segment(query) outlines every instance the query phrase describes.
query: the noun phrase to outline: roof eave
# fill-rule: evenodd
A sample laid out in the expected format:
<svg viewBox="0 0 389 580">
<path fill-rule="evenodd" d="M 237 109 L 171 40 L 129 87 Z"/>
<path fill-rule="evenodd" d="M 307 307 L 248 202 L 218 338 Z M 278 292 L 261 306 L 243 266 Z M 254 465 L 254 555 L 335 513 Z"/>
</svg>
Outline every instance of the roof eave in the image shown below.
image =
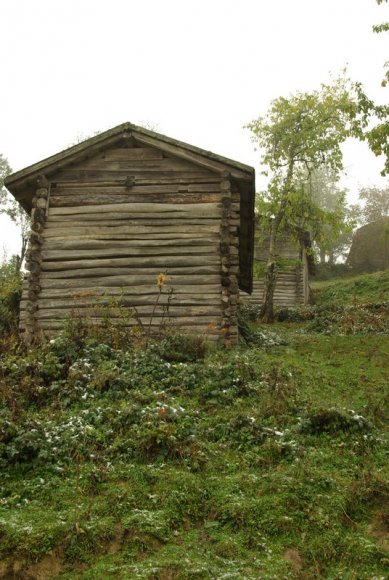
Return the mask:
<svg viewBox="0 0 389 580">
<path fill-rule="evenodd" d="M 30 166 L 12 174 L 5 179 L 5 185 L 14 195 L 25 182 L 42 173 L 48 175 L 64 167 L 87 154 L 90 156 L 107 146 L 114 144 L 123 138 L 132 136 L 148 144 L 162 149 L 183 158 L 188 158 L 188 153 L 193 162 L 207 166 L 215 171 L 222 170 L 227 166 L 231 169 L 231 173 L 238 179 L 250 180 L 254 174 L 253 168 L 249 166 L 230 159 L 152 131 L 126 122 L 114 128 L 99 134 Z"/>
</svg>

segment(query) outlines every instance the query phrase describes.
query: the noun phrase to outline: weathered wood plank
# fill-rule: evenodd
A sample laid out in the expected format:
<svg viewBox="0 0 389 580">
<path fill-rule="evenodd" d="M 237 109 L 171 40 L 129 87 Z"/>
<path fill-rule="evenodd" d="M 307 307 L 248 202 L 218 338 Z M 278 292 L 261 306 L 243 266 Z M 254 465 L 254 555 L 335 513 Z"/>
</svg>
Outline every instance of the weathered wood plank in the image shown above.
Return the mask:
<svg viewBox="0 0 389 580">
<path fill-rule="evenodd" d="M 210 157 L 209 155 L 206 157 L 201 154 L 197 153 L 190 149 L 178 148 L 172 144 L 166 142 L 156 141 L 155 138 L 143 134 L 137 138 L 140 143 L 153 147 L 157 147 L 164 151 L 166 155 L 171 155 L 171 159 L 183 159 L 198 166 L 207 168 L 209 170 L 215 171 L 220 173 L 226 170 L 226 164 Z M 229 170 L 234 178 L 240 179 L 246 181 L 252 181 L 252 173 L 247 170 L 237 168 L 235 163 L 234 166 L 229 167 Z"/>
<path fill-rule="evenodd" d="M 45 244 L 50 244 L 51 241 L 59 245 L 61 241 L 75 242 L 78 240 L 83 241 L 87 241 L 91 239 L 99 241 L 120 241 L 127 242 L 127 245 L 143 245 L 147 247 L 147 243 L 141 244 L 137 242 L 146 242 L 151 238 L 145 234 L 137 234 L 133 235 L 129 234 L 107 234 L 94 234 L 93 237 L 86 235 L 82 235 L 78 236 L 61 234 L 57 236 L 45 236 L 43 239 Z M 194 246 L 196 241 L 199 242 L 204 241 L 204 245 L 207 243 L 212 243 L 219 242 L 219 238 L 217 234 L 210 235 L 203 239 L 201 234 L 170 233 L 158 233 L 158 237 L 152 238 L 155 245 L 158 240 L 162 242 L 166 241 L 176 242 L 176 247 L 179 247 L 180 243 L 185 244 L 192 241 Z M 238 244 L 237 239 L 232 243 Z M 54 250 L 54 246 L 51 246 Z"/>
<path fill-rule="evenodd" d="M 128 267 L 131 265 L 133 257 L 145 256 L 145 248 L 112 248 L 112 250 L 97 250 L 92 259 L 81 259 L 81 258 L 90 256 L 90 250 L 68 250 L 66 253 L 61 250 L 52 250 L 42 252 L 43 256 L 42 271 L 69 270 L 73 268 L 113 268 Z M 220 264 L 220 259 L 217 250 L 217 246 L 205 246 L 201 248 L 184 246 L 177 250 L 177 248 L 154 248 L 148 247 L 146 251 L 148 258 L 142 257 L 142 261 L 138 261 L 135 265 L 143 264 L 146 266 L 150 263 L 155 263 L 151 256 L 158 258 L 158 263 L 163 263 L 168 259 L 170 265 L 177 265 L 187 264 L 191 259 L 193 255 L 204 257 L 200 262 L 209 263 L 208 256 L 214 256 L 217 258 L 210 263 L 215 264 Z M 59 253 L 61 257 L 56 258 L 52 256 Z M 114 256 L 109 258 L 102 258 L 99 256 Z M 184 256 L 190 259 L 181 260 Z M 127 257 L 122 258 L 118 258 L 119 255 Z M 196 259 L 196 265 L 200 261 Z M 73 260 L 69 259 L 73 256 Z M 179 261 L 177 254 L 179 254 Z"/>
<path fill-rule="evenodd" d="M 217 306 L 205 306 L 201 305 L 195 306 L 181 305 L 183 306 L 171 305 L 169 309 L 169 318 L 179 318 L 184 319 L 189 316 L 206 316 L 217 317 L 221 315 L 221 305 Z M 75 309 L 78 317 L 87 318 L 104 318 L 107 314 L 107 310 L 110 319 L 121 318 L 120 310 L 126 311 L 124 309 L 97 307 L 87 307 Z M 67 318 L 75 311 L 70 308 L 50 308 L 46 309 L 40 308 L 36 315 L 37 319 Z M 139 305 L 136 309 L 140 315 L 150 318 L 153 310 L 153 302 L 148 305 Z M 152 318 L 157 318 L 166 317 L 166 313 L 163 308 L 156 308 Z M 128 308 L 129 314 L 132 308 Z"/>
<path fill-rule="evenodd" d="M 153 284 L 140 285 L 136 282 L 131 286 L 111 287 L 98 286 L 80 288 L 76 287 L 72 288 L 55 288 L 43 289 L 40 294 L 40 299 L 51 298 L 69 298 L 80 301 L 98 297 L 111 296 L 119 298 L 122 296 L 127 297 L 137 297 L 153 295 L 155 299 L 159 291 L 156 282 L 156 276 L 154 276 Z M 181 297 L 200 295 L 205 297 L 214 295 L 221 296 L 220 279 L 218 284 L 210 284 L 182 285 L 174 284 L 174 296 Z M 163 294 L 168 290 L 164 289 Z"/>
<path fill-rule="evenodd" d="M 159 204 L 151 204 L 153 211 L 148 212 L 118 211 L 106 213 L 94 210 L 90 214 L 54 215 L 49 216 L 49 221 L 56 224 L 64 222 L 71 223 L 78 221 L 79 223 L 92 222 L 98 222 L 103 224 L 103 222 L 124 222 L 128 223 L 129 220 L 135 221 L 154 220 L 164 221 L 168 225 L 173 220 L 179 217 L 181 224 L 187 222 L 193 224 L 194 220 L 202 219 L 202 224 L 209 220 L 213 220 L 220 217 L 217 212 L 210 209 L 208 212 L 206 208 L 198 209 L 186 212 L 182 211 L 161 212 L 157 210 Z M 154 221 L 154 225 L 158 225 L 158 222 Z M 239 220 L 234 225 L 239 225 Z M 105 206 L 93 206 L 96 208 Z M 214 204 L 203 204 L 211 206 Z"/>
<path fill-rule="evenodd" d="M 95 258 L 111 258 L 128 257 L 128 266 L 165 268 L 183 266 L 201 266 L 220 263 L 220 257 L 212 253 L 199 256 L 200 250 L 194 255 L 176 256 L 178 255 L 162 255 L 148 256 L 144 255 L 140 257 L 132 253 L 132 248 L 118 248 L 114 247 L 110 249 L 100 249 L 95 251 Z M 65 251 L 59 250 L 46 250 L 41 253 L 43 261 L 53 261 L 60 260 L 65 261 L 74 260 L 89 259 L 91 255 L 91 250 L 69 250 Z"/>
<path fill-rule="evenodd" d="M 59 222 L 51 223 L 47 223 L 43 232 L 43 237 L 53 237 L 62 236 L 63 234 L 71 236 L 82 234 L 89 236 L 94 236 L 97 234 L 113 234 L 118 233 L 122 234 L 137 235 L 144 234 L 148 237 L 151 234 L 155 234 L 156 230 L 156 222 L 153 220 L 127 220 L 125 224 L 115 221 L 110 222 L 104 219 L 98 224 L 86 224 L 77 220 L 71 223 L 65 222 L 61 226 Z M 158 223 L 158 234 L 203 234 L 220 233 L 220 223 L 218 219 L 206 220 L 185 220 L 184 226 L 181 219 L 173 219 L 168 222 Z"/>
<path fill-rule="evenodd" d="M 130 244 L 128 240 L 102 240 L 87 238 L 88 239 L 76 238 L 57 241 L 54 239 L 45 239 L 43 245 L 43 250 L 56 250 L 60 249 L 65 250 L 77 249 L 78 250 L 89 249 L 93 250 L 115 248 L 126 248 L 135 255 L 147 253 L 150 254 L 179 253 L 184 249 L 184 253 L 205 252 L 217 252 L 219 247 L 218 237 L 210 237 L 187 238 L 178 242 L 176 239 L 160 239 L 157 232 L 158 237 L 146 239 L 132 239 Z"/>
<path fill-rule="evenodd" d="M 156 267 L 148 268 L 147 267 L 139 268 L 129 267 L 127 262 L 127 267 L 119 267 L 115 265 L 103 267 L 96 267 L 90 266 L 87 268 L 77 268 L 78 262 L 72 262 L 73 269 L 69 268 L 65 270 L 52 271 L 52 269 L 48 270 L 41 271 L 41 280 L 48 279 L 61 278 L 65 279 L 76 278 L 86 278 L 117 275 L 125 276 L 139 274 L 139 275 L 152 274 L 156 275 Z M 219 263 L 218 265 L 181 267 L 169 267 L 169 274 L 173 274 L 201 275 L 206 276 L 219 272 Z"/>
<path fill-rule="evenodd" d="M 198 316 L 198 323 L 191 323 L 191 319 L 183 321 L 179 319 L 173 319 L 168 323 L 168 328 L 174 328 L 175 331 L 185 333 L 203 333 L 206 339 L 216 340 L 220 337 L 219 328 L 220 324 L 218 319 L 209 317 L 200 321 Z M 40 331 L 50 336 L 50 331 L 58 331 L 63 330 L 65 319 L 60 319 L 58 320 L 53 319 L 40 321 Z M 122 328 L 130 328 L 139 326 L 135 320 L 124 323 L 119 320 L 114 323 Z M 161 330 L 160 321 L 156 320 L 151 323 L 152 330 L 157 334 Z M 94 325 L 101 324 L 101 320 L 93 320 L 89 319 L 88 324 Z M 143 322 L 147 327 L 149 323 L 149 319 L 143 319 Z"/>
<path fill-rule="evenodd" d="M 160 172 L 167 171 L 182 172 L 180 171 L 196 172 L 197 166 L 195 164 L 176 158 L 168 157 L 164 157 L 161 159 L 151 160 L 147 159 L 141 160 L 132 159 L 124 160 L 114 160 L 102 159 L 97 156 L 86 160 L 81 161 L 77 164 L 76 169 L 81 170 L 87 170 L 96 169 L 110 171 L 130 170 L 133 172 L 137 171 L 141 172 L 146 170 L 148 171 L 152 170 Z M 203 171 L 204 167 L 199 167 L 199 171 Z"/>
<path fill-rule="evenodd" d="M 180 185 L 189 186 L 191 191 L 198 191 L 197 186 L 208 187 L 211 183 L 220 189 L 220 177 L 210 173 L 183 173 L 169 173 L 145 175 L 135 176 L 131 176 L 134 180 L 134 187 L 142 187 L 151 192 L 155 192 L 162 191 L 158 188 L 165 187 L 171 189 L 171 186 L 176 187 Z M 76 190 L 87 188 L 99 189 L 107 187 L 122 187 L 126 181 L 128 176 L 123 171 L 119 175 L 115 172 L 109 173 L 110 180 L 104 181 L 96 178 L 101 177 L 100 172 L 88 172 L 93 174 L 95 178 L 89 177 L 82 172 L 82 179 L 73 180 L 59 179 L 52 183 L 52 188 L 65 189 L 70 192 Z M 232 196 L 239 196 L 239 192 L 235 192 Z"/>
<path fill-rule="evenodd" d="M 198 287 L 188 285 L 184 286 L 163 287 L 161 295 L 157 284 L 136 286 L 120 287 L 115 286 L 84 288 L 43 288 L 40 295 L 40 309 L 60 308 L 84 308 L 90 306 L 108 306 L 113 305 L 113 309 L 135 306 L 145 306 L 148 313 L 158 297 L 159 308 L 168 303 L 180 309 L 187 306 L 214 307 L 219 311 L 221 304 L 221 286 L 217 284 L 203 284 L 201 292 Z M 28 298 L 24 297 L 20 304 L 21 310 L 25 310 Z"/>
<path fill-rule="evenodd" d="M 85 214 L 85 217 L 89 216 L 91 213 L 108 214 L 117 212 L 121 214 L 123 213 L 142 214 L 177 213 L 181 218 L 181 214 L 198 213 L 202 214 L 205 212 L 216 217 L 221 213 L 221 204 L 217 203 L 187 204 L 159 204 L 154 208 L 154 204 L 146 203 L 126 203 L 119 206 L 116 204 L 99 205 L 94 207 L 77 206 L 60 208 L 49 208 L 49 219 L 55 216 L 59 216 L 78 215 Z"/>
<path fill-rule="evenodd" d="M 129 147 L 125 148 L 113 148 L 105 150 L 103 154 L 98 156 L 100 158 L 104 160 L 133 160 L 156 159 L 162 159 L 163 157 L 162 151 L 158 149 L 152 148 Z"/>
<path fill-rule="evenodd" d="M 57 182 L 52 187 L 51 195 L 60 196 L 73 195 L 78 194 L 87 196 L 104 193 L 107 194 L 123 194 L 127 193 L 144 195 L 149 194 L 169 194 L 178 193 L 183 190 L 187 190 L 188 193 L 211 193 L 220 192 L 220 182 L 215 182 L 212 180 L 195 183 L 180 179 L 177 183 L 159 183 L 143 184 L 135 180 L 134 184 L 130 187 L 126 186 L 127 176 L 113 183 L 101 183 L 91 182 L 87 184 L 82 182 L 65 185 L 62 183 Z"/>
<path fill-rule="evenodd" d="M 89 296 L 82 299 L 56 297 L 44 298 L 40 297 L 39 305 L 40 309 L 46 309 L 55 308 L 59 309 L 64 308 L 72 309 L 111 305 L 113 308 L 116 304 L 111 302 L 116 298 L 109 296 Z M 170 303 L 175 306 L 220 306 L 220 294 L 213 293 L 209 294 L 186 294 L 182 295 L 162 293 L 159 298 L 158 304 L 161 306 Z M 122 305 L 127 307 L 147 305 L 149 306 L 155 303 L 158 294 L 155 290 L 153 294 L 139 295 L 121 295 L 116 297 L 118 307 Z M 27 301 L 22 299 L 20 306 L 21 311 L 25 309 Z"/>
<path fill-rule="evenodd" d="M 203 331 L 207 328 L 212 331 L 220 324 L 221 309 L 214 307 L 209 308 L 197 307 L 198 312 L 193 312 L 193 307 L 185 309 L 181 308 L 173 315 L 169 310 L 169 316 L 161 309 L 157 311 L 152 315 L 153 306 L 142 307 L 135 308 L 140 316 L 136 316 L 135 311 L 128 308 L 128 316 L 122 316 L 126 313 L 121 313 L 113 309 L 109 315 L 110 321 L 114 324 L 122 327 L 139 325 L 139 318 L 146 328 L 149 326 L 151 317 L 151 326 L 160 330 L 162 320 L 165 326 L 183 327 L 192 326 L 197 327 Z M 37 316 L 41 328 L 53 328 L 54 324 L 58 324 L 58 328 L 63 328 L 64 323 L 69 319 L 78 320 L 76 319 L 84 320 L 89 324 L 100 324 L 107 319 L 107 312 L 93 308 L 75 309 L 62 308 L 64 309 L 49 309 L 41 310 Z M 26 316 L 25 310 L 20 320 L 24 321 Z"/>
<path fill-rule="evenodd" d="M 300 272 L 296 273 L 295 267 L 292 267 L 279 272 L 274 295 L 274 301 L 277 306 L 292 306 L 296 304 L 304 302 L 304 297 L 298 290 L 298 285 L 297 283 L 300 276 Z M 241 293 L 241 296 L 244 301 L 253 304 L 260 304 L 263 302 L 264 292 L 264 279 L 253 280 L 253 291 L 251 296 Z"/>
<path fill-rule="evenodd" d="M 172 182 L 173 184 L 177 180 L 189 180 L 191 181 L 205 179 L 210 183 L 213 177 L 220 181 L 220 176 L 215 177 L 214 173 L 209 172 L 192 168 L 188 171 L 170 169 L 168 168 L 161 170 L 161 168 L 148 168 L 144 167 L 133 167 L 131 171 L 127 169 L 115 170 L 107 170 L 103 168 L 92 169 L 66 168 L 56 175 L 56 184 L 67 184 L 74 183 L 76 187 L 81 182 L 95 184 L 99 183 L 116 184 L 122 182 L 129 175 L 135 177 L 136 184 L 149 183 L 163 183 L 163 179 L 167 183 Z"/>
<path fill-rule="evenodd" d="M 55 288 L 78 288 L 103 287 L 105 288 L 114 286 L 119 288 L 122 286 L 127 287 L 133 284 L 144 285 L 155 285 L 156 277 L 156 273 L 152 274 L 141 274 L 121 276 L 107 276 L 94 278 L 76 279 L 42 279 L 40 283 L 42 289 Z M 216 284 L 220 284 L 220 275 L 218 274 L 204 276 L 200 275 L 193 275 L 193 276 L 177 274 L 168 274 L 167 279 L 167 284 L 172 287 L 189 285 L 188 286 Z"/>
<path fill-rule="evenodd" d="M 138 194 L 132 194 L 131 191 L 121 194 L 102 193 L 86 194 L 78 193 L 74 195 L 52 195 L 50 199 L 50 207 L 53 208 L 81 206 L 90 206 L 112 204 L 142 203 L 142 202 L 158 204 L 170 204 L 217 203 L 220 199 L 220 193 L 190 193 L 186 192 L 182 193 Z"/>
</svg>

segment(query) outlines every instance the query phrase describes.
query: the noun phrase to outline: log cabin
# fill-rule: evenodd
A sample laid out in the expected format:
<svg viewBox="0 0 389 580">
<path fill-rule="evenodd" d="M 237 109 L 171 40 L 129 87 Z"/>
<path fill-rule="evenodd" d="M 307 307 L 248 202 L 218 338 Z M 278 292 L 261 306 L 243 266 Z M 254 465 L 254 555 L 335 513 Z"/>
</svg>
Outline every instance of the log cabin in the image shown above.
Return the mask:
<svg viewBox="0 0 389 580">
<path fill-rule="evenodd" d="M 62 329 L 70 315 L 87 316 L 91 323 L 99 323 L 99 305 L 113 299 L 120 299 L 121 308 L 136 311 L 137 319 L 118 317 L 118 324 L 141 324 L 158 329 L 161 316 L 168 317 L 168 325 L 180 332 L 200 333 L 224 344 L 233 344 L 238 340 L 237 311 L 239 290 L 252 293 L 255 178 L 254 168 L 129 123 L 124 123 L 11 175 L 6 180 L 6 187 L 31 216 L 31 231 L 26 261 L 28 273 L 22 294 L 20 326 L 28 342 L 39 336 L 49 337 Z M 155 280 L 163 273 L 163 287 Z M 161 294 L 155 308 L 157 293 Z"/>
<path fill-rule="evenodd" d="M 277 260 L 279 264 L 274 296 L 274 305 L 280 307 L 290 307 L 309 304 L 309 275 L 314 273 L 314 261 L 310 251 L 311 245 L 310 237 L 308 232 L 303 233 L 300 240 L 295 239 L 290 233 L 285 232 L 278 237 L 276 246 Z M 268 258 L 269 237 L 264 234 L 259 221 L 257 218 L 255 228 L 253 283 L 252 294 L 241 293 L 241 299 L 243 303 L 254 305 L 262 305 L 264 300 L 265 276 L 265 271 Z"/>
</svg>

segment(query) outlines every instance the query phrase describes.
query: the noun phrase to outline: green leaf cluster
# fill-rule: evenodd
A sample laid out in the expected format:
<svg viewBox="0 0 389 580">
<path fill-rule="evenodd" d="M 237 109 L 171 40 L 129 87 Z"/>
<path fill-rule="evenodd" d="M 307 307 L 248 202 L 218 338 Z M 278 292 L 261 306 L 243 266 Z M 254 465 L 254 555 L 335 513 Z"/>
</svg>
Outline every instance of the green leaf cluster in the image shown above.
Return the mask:
<svg viewBox="0 0 389 580">
<path fill-rule="evenodd" d="M 27 213 L 9 193 L 5 187 L 4 182 L 7 176 L 11 174 L 12 171 L 7 159 L 0 153 L 0 215 L 6 215 L 13 221 L 20 231 L 21 239 L 21 247 L 19 261 L 19 270 L 26 252 L 30 218 Z"/>
<path fill-rule="evenodd" d="M 361 111 L 357 86 L 344 75 L 327 84 L 322 84 L 319 90 L 303 93 L 299 92 L 288 97 L 281 97 L 273 101 L 266 115 L 253 121 L 246 126 L 252 132 L 252 140 L 262 152 L 261 162 L 269 179 L 268 188 L 258 195 L 257 212 L 261 217 L 261 226 L 276 239 L 280 231 L 287 231 L 300 241 L 308 232 L 321 251 L 332 255 L 347 243 L 354 223 L 346 205 L 346 192 L 337 186 L 343 169 L 342 145 L 346 139 L 352 136 L 361 137 L 368 118 Z"/>
</svg>

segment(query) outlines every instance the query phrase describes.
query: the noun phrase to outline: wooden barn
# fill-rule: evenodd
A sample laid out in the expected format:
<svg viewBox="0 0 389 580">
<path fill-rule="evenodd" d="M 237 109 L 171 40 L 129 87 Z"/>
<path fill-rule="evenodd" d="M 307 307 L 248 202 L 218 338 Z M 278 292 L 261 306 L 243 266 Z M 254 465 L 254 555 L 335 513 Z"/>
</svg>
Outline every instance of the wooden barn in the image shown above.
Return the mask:
<svg viewBox="0 0 389 580">
<path fill-rule="evenodd" d="M 313 258 L 306 252 L 310 246 L 309 234 L 305 233 L 301 242 L 294 238 L 289 234 L 285 233 L 278 238 L 276 249 L 278 257 L 279 265 L 274 297 L 274 305 L 281 307 L 288 307 L 307 304 L 309 299 L 309 274 L 314 272 Z M 268 258 L 269 238 L 264 236 L 259 221 L 255 226 L 254 259 L 253 289 L 251 295 L 242 293 L 242 298 L 245 303 L 256 305 L 262 305 L 264 298 L 264 290 L 265 270 Z"/>
<path fill-rule="evenodd" d="M 180 332 L 200 333 L 228 344 L 237 341 L 237 308 L 239 289 L 249 293 L 252 289 L 255 178 L 253 168 L 131 124 L 125 123 L 9 176 L 5 184 L 15 198 L 31 215 L 31 233 L 26 265 L 29 273 L 23 292 L 21 311 L 21 327 L 28 340 L 41 335 L 50 336 L 62 328 L 69 315 L 75 312 L 97 324 L 102 313 L 98 306 L 112 298 L 119 299 L 123 309 L 135 309 L 143 324 L 158 328 L 161 316 L 168 316 L 163 306 L 169 301 L 168 324 Z M 162 272 L 166 277 L 157 308 L 153 311 L 159 289 L 156 280 Z M 138 324 L 134 318 L 118 316 L 118 324 Z"/>
</svg>

